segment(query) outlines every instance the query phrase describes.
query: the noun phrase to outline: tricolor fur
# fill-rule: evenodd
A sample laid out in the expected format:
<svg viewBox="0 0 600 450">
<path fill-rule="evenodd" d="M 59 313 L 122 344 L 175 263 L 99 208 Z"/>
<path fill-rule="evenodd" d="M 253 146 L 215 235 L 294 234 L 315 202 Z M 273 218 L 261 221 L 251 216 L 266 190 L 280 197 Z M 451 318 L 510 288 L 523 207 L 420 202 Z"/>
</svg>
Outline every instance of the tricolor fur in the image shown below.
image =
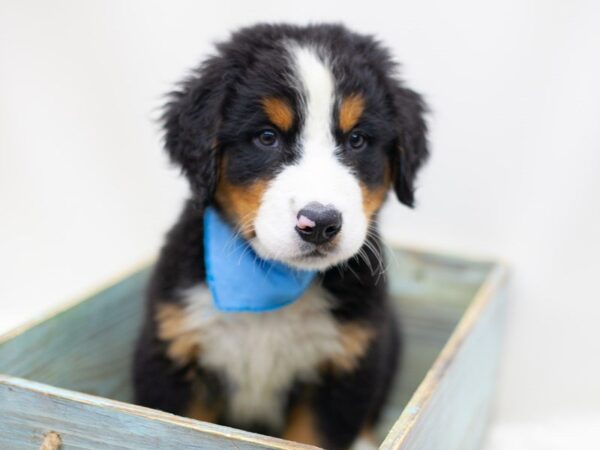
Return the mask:
<svg viewBox="0 0 600 450">
<path fill-rule="evenodd" d="M 338 25 L 307 26 L 261 25 L 240 30 L 228 41 L 217 46 L 217 54 L 203 63 L 173 95 L 165 110 L 166 150 L 189 180 L 193 193 L 176 225 L 169 234 L 149 286 L 147 316 L 137 348 L 134 372 L 137 401 L 146 406 L 336 449 L 348 448 L 361 433 L 375 425 L 396 369 L 399 344 L 396 324 L 387 302 L 383 258 L 376 228 L 377 214 L 391 187 L 402 203 L 412 207 L 416 172 L 428 156 L 423 101 L 397 78 L 393 61 L 386 49 L 369 36 L 357 35 Z M 313 286 L 294 304 L 270 313 L 224 313 L 215 309 L 204 281 L 203 236 L 203 209 L 213 204 L 261 258 L 274 259 L 294 267 L 315 269 L 320 272 Z M 322 240 L 306 238 L 316 224 L 304 210 L 311 204 L 334 212 L 335 225 Z"/>
</svg>

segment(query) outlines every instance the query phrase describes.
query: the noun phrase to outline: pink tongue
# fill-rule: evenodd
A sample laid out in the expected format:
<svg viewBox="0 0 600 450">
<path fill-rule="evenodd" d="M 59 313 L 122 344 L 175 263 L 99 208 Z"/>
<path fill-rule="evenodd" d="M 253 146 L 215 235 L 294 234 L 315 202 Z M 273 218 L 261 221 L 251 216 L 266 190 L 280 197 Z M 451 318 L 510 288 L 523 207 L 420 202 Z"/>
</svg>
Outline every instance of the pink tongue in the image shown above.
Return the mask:
<svg viewBox="0 0 600 450">
<path fill-rule="evenodd" d="M 303 215 L 298 216 L 297 224 L 298 228 L 302 229 L 311 228 L 315 227 L 316 223 Z"/>
</svg>

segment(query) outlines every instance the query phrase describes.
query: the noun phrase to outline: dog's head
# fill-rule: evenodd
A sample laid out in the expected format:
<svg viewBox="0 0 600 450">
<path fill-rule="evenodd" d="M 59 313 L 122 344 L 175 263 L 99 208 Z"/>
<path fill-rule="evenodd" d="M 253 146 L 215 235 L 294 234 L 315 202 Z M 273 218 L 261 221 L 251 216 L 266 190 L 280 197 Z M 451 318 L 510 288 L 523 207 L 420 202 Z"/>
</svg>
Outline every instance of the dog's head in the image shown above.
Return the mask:
<svg viewBox="0 0 600 450">
<path fill-rule="evenodd" d="M 280 261 L 298 268 L 324 269 L 346 260 L 356 254 L 364 244 L 369 228 L 389 189 L 393 187 L 399 200 L 409 206 L 413 206 L 415 175 L 428 154 L 423 100 L 395 77 L 395 66 L 388 52 L 371 37 L 351 33 L 342 26 L 326 25 L 305 27 L 261 25 L 240 30 L 227 42 L 217 46 L 218 53 L 203 63 L 170 99 L 165 111 L 166 147 L 172 160 L 181 166 L 191 185 L 194 197 L 204 205 L 214 204 L 261 257 Z"/>
</svg>

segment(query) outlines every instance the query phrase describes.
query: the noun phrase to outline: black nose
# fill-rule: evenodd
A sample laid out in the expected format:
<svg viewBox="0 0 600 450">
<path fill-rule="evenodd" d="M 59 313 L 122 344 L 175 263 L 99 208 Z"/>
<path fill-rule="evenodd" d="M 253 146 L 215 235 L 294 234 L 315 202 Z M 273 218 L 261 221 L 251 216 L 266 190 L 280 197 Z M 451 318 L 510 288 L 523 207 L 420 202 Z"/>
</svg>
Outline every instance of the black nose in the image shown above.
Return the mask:
<svg viewBox="0 0 600 450">
<path fill-rule="evenodd" d="M 342 216 L 340 212 L 330 205 L 326 206 L 317 202 L 311 202 L 298 212 L 296 230 L 303 240 L 317 245 L 325 243 L 331 240 L 341 230 L 342 222 Z"/>
</svg>

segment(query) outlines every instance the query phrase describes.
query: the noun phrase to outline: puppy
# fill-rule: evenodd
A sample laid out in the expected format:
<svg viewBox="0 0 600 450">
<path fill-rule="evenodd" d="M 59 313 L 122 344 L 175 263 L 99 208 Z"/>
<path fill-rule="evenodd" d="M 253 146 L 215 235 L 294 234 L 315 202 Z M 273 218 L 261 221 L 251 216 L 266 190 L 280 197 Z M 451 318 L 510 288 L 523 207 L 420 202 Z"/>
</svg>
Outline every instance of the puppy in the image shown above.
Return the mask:
<svg viewBox="0 0 600 450">
<path fill-rule="evenodd" d="M 378 212 L 390 188 L 404 205 L 413 206 L 415 175 L 428 155 L 423 100 L 399 80 L 390 53 L 370 36 L 356 34 L 339 25 L 260 25 L 238 30 L 172 94 L 164 112 L 165 146 L 172 161 L 180 167 L 190 183 L 192 195 L 166 239 L 148 288 L 147 314 L 138 342 L 134 364 L 135 402 L 160 410 L 333 449 L 345 449 L 376 424 L 396 370 L 399 347 L 399 333 L 387 298 L 382 249 L 376 223 Z M 309 274 L 308 283 L 290 303 L 270 310 L 228 310 L 215 302 L 214 291 L 207 286 L 206 215 L 208 211 L 232 229 L 232 238 L 241 240 L 253 258 Z M 232 287 L 226 277 L 240 277 L 252 294 L 257 278 L 221 264 L 211 276 L 225 278 L 223 290 Z M 243 286 L 222 295 L 224 303 L 245 292 Z"/>
</svg>

